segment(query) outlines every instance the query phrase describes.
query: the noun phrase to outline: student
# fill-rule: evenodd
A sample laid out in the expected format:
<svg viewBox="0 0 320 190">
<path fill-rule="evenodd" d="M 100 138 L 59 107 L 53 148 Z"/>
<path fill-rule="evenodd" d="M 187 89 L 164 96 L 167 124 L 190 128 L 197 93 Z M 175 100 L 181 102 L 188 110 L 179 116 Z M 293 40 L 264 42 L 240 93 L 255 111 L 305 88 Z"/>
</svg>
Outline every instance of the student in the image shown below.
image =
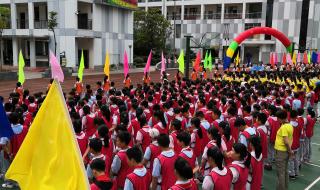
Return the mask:
<svg viewBox="0 0 320 190">
<path fill-rule="evenodd" d="M 103 85 L 103 89 L 105 93 L 109 93 L 108 92 L 110 89 L 110 82 L 109 77 L 107 74 L 104 78 Z"/>
<path fill-rule="evenodd" d="M 117 189 L 125 187 L 124 186 L 124 184 L 126 176 L 134 170 L 128 165 L 128 163 L 126 153 L 127 149 L 128 150 L 131 137 L 130 133 L 126 131 L 121 131 L 117 134 L 116 143 L 116 144 L 119 149 L 118 153 L 114 156 L 111 167 L 111 172 L 112 176 L 114 176 L 116 184 L 115 183 Z"/>
<path fill-rule="evenodd" d="M 80 120 L 76 120 L 73 122 L 73 126 L 75 131 L 76 137 L 80 150 L 80 151 L 82 155 L 83 156 L 86 151 L 88 143 L 88 138 L 82 130 L 81 122 Z"/>
<path fill-rule="evenodd" d="M 177 158 L 177 156 L 172 149 L 169 148 L 170 140 L 168 135 L 164 134 L 160 134 L 160 135 L 157 140 L 158 143 L 162 151 L 160 155 L 155 159 L 154 160 L 152 174 L 152 181 L 151 190 L 155 190 L 159 188 L 160 186 L 161 190 L 166 190 L 173 186 L 176 181 L 176 177 L 168 174 L 174 170 L 174 165 L 175 161 Z"/>
<path fill-rule="evenodd" d="M 211 127 L 208 131 L 208 136 L 210 140 L 206 146 L 205 147 L 202 155 L 201 166 L 204 172 L 204 175 L 208 175 L 211 169 L 207 158 L 207 152 L 210 148 L 214 147 L 218 147 L 221 152 L 225 153 L 228 150 L 224 141 L 222 141 L 221 136 L 217 128 Z"/>
<path fill-rule="evenodd" d="M 247 189 L 254 190 L 256 190 L 261 189 L 263 174 L 263 158 L 262 149 L 263 147 L 261 145 L 260 137 L 255 136 L 250 139 L 250 143 L 252 148 L 251 155 L 251 162 L 248 180 L 247 185 Z"/>
<path fill-rule="evenodd" d="M 233 161 L 228 167 L 231 171 L 232 175 L 232 182 L 233 190 L 241 190 L 245 189 L 248 177 L 250 164 L 251 159 L 251 155 L 249 154 L 245 145 L 241 143 L 237 143 L 233 145 L 233 148 L 231 152 L 229 152 L 229 156 L 231 157 Z"/>
<path fill-rule="evenodd" d="M 300 147 L 300 138 L 302 133 L 303 125 L 299 125 L 299 123 L 297 120 L 297 114 L 298 114 L 296 110 L 291 110 L 290 115 L 290 123 L 293 127 L 293 139 L 292 143 L 291 148 L 293 152 L 294 156 L 289 159 L 289 175 L 290 179 L 295 179 L 299 174 L 299 164 L 300 166 L 299 160 L 300 156 L 298 155 Z"/>
<path fill-rule="evenodd" d="M 158 157 L 159 154 L 160 156 L 161 150 L 158 144 L 157 139 L 160 134 L 158 130 L 153 128 L 149 130 L 149 134 L 151 138 L 152 143 L 147 147 L 145 152 L 144 153 L 143 163 L 150 172 L 152 172 L 154 159 Z"/>
<path fill-rule="evenodd" d="M 148 145 L 150 145 L 151 141 L 151 138 L 149 132 L 150 128 L 147 124 L 146 116 L 142 115 L 138 117 L 138 120 L 140 124 L 141 129 L 137 132 L 136 141 L 139 146 L 141 146 L 143 152 L 145 152 Z"/>
<path fill-rule="evenodd" d="M 148 190 L 151 182 L 151 176 L 149 172 L 147 172 L 147 169 L 143 166 L 142 161 L 142 154 L 141 150 L 137 147 L 132 147 L 134 148 L 129 148 L 126 152 L 127 157 L 128 159 L 128 163 L 130 167 L 134 168 L 133 172 L 127 175 L 125 182 L 124 187 L 125 190 Z"/>
<path fill-rule="evenodd" d="M 95 159 L 90 165 L 91 170 L 94 177 L 93 183 L 90 186 L 90 190 L 111 190 L 112 188 L 112 182 L 111 180 L 105 172 L 105 162 L 101 159 Z"/>
<path fill-rule="evenodd" d="M 81 82 L 79 77 L 76 77 L 76 82 L 74 86 L 76 91 L 76 95 L 78 96 L 81 96 L 83 91 L 83 83 Z"/>
<path fill-rule="evenodd" d="M 124 82 L 123 80 L 124 87 L 129 88 L 130 88 L 131 84 L 131 80 L 129 75 L 128 73 L 125 77 Z"/>
<path fill-rule="evenodd" d="M 86 105 L 83 107 L 83 111 L 84 115 L 82 118 L 82 128 L 88 138 L 92 136 L 96 131 L 96 129 L 94 124 L 95 114 L 93 113 L 91 113 L 90 108 L 88 105 Z"/>
<path fill-rule="evenodd" d="M 250 138 L 256 135 L 256 130 L 253 128 L 248 126 L 244 119 L 239 117 L 238 117 L 235 122 L 235 127 L 239 128 L 240 133 L 238 142 L 242 143 L 243 144 L 247 147 L 249 146 L 249 142 Z"/>
<path fill-rule="evenodd" d="M 168 134 L 167 124 L 164 117 L 164 113 L 162 111 L 158 110 L 159 111 L 155 111 L 153 115 L 154 115 L 155 125 L 152 127 L 156 129 L 161 133 L 159 134 Z"/>
<path fill-rule="evenodd" d="M 101 140 L 97 138 L 94 138 L 90 140 L 89 145 L 89 165 L 96 159 L 101 159 L 105 161 L 105 157 L 101 152 L 102 148 L 102 144 Z M 93 177 L 93 174 L 91 169 L 88 165 L 87 170 L 87 175 L 90 181 Z"/>
<path fill-rule="evenodd" d="M 191 138 L 190 134 L 184 131 L 177 134 L 177 140 L 178 144 L 182 147 L 181 152 L 178 153 L 179 157 L 180 157 L 186 160 L 189 164 L 193 170 L 194 170 L 198 163 L 196 159 L 196 157 L 193 151 L 190 147 Z"/>
<path fill-rule="evenodd" d="M 193 117 L 191 121 L 191 127 L 189 128 L 188 129 L 191 134 L 191 144 L 190 146 L 193 150 L 196 156 L 197 157 L 199 157 L 201 155 L 202 149 L 201 151 L 203 135 L 202 130 L 200 126 L 200 119 L 196 117 Z"/>
<path fill-rule="evenodd" d="M 180 153 L 182 148 L 181 146 L 182 145 L 178 143 L 177 139 L 177 135 L 180 133 L 181 129 L 181 121 L 177 119 L 173 119 L 175 120 L 172 120 L 170 130 L 171 128 L 170 139 L 170 145 L 171 143 L 173 147 L 176 154 L 179 154 Z"/>
<path fill-rule="evenodd" d="M 148 72 L 146 72 L 143 78 L 143 81 L 144 85 L 150 85 L 151 80 Z"/>
<path fill-rule="evenodd" d="M 311 145 L 311 138 L 313 137 L 314 131 L 314 127 L 317 120 L 315 117 L 315 112 L 312 110 L 308 109 L 307 121 L 306 128 L 306 132 L 305 147 L 306 147 L 304 155 L 304 160 L 305 162 L 309 162 L 311 157 L 312 152 Z"/>
<path fill-rule="evenodd" d="M 176 183 L 168 190 L 196 190 L 198 189 L 197 185 L 192 178 L 193 178 L 193 176 L 192 169 L 187 161 L 181 158 L 179 158 L 175 161 L 174 166 L 174 172 L 177 179 Z"/>
<path fill-rule="evenodd" d="M 109 132 L 108 128 L 104 125 L 100 125 L 96 134 L 94 135 L 102 141 L 102 149 L 101 153 L 105 155 L 106 171 L 107 172 L 109 172 L 111 167 L 112 159 L 114 154 L 114 150 L 115 148 L 113 142 L 111 138 L 109 138 Z"/>
<path fill-rule="evenodd" d="M 222 142 L 223 140 L 226 145 L 227 149 L 227 152 L 229 152 L 231 151 L 233 146 L 235 142 L 235 140 L 231 135 L 231 130 L 229 125 L 228 122 L 223 121 L 219 123 L 219 128 L 222 129 Z M 224 155 L 225 166 L 231 164 L 232 160 L 226 155 Z"/>
<path fill-rule="evenodd" d="M 209 174 L 205 176 L 202 186 L 202 190 L 230 190 L 232 181 L 232 175 L 231 171 L 227 168 L 223 166 L 223 159 L 224 157 L 221 151 L 216 147 L 211 147 L 207 152 L 208 163 L 209 163 L 211 170 Z"/>
<path fill-rule="evenodd" d="M 257 114 L 257 117 L 256 122 L 258 126 L 257 129 L 258 136 L 260 137 L 260 140 L 262 148 L 262 154 L 265 164 L 267 165 L 268 163 L 266 162 L 268 157 L 268 138 L 267 140 L 268 131 L 265 125 L 265 124 L 267 120 L 267 115 L 265 113 L 261 112 Z"/>
</svg>

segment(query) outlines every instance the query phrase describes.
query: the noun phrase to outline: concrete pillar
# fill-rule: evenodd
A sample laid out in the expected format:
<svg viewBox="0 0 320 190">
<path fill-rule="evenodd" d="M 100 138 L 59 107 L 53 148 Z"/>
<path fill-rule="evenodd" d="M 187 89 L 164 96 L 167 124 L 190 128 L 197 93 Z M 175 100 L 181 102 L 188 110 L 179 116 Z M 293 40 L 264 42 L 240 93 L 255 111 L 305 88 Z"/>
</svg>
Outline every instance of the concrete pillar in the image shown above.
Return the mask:
<svg viewBox="0 0 320 190">
<path fill-rule="evenodd" d="M 259 62 L 263 61 L 262 60 L 262 51 L 263 49 L 261 45 L 259 48 Z"/>
<path fill-rule="evenodd" d="M 35 39 L 33 38 L 31 38 L 29 44 L 30 42 L 30 67 L 36 67 L 36 57 L 35 50 L 36 52 L 35 47 Z"/>
<path fill-rule="evenodd" d="M 185 7 L 183 4 L 181 7 L 181 19 L 183 22 L 184 18 L 184 16 L 185 12 L 184 14 L 185 10 L 184 11 Z M 182 24 L 182 23 L 181 22 L 181 24 Z"/>
<path fill-rule="evenodd" d="M 226 4 L 222 3 L 221 14 L 221 22 L 223 25 L 224 21 L 224 17 L 225 9 L 225 5 Z"/>
<path fill-rule="evenodd" d="M 10 5 L 11 15 L 11 27 L 12 29 L 16 29 L 17 28 L 17 24 L 16 11 L 16 5 L 15 3 L 11 3 Z"/>
<path fill-rule="evenodd" d="M 246 17 L 246 4 L 247 3 L 243 2 L 242 15 L 242 19 L 245 19 Z"/>
<path fill-rule="evenodd" d="M 13 66 L 18 66 L 18 52 L 19 54 L 18 46 L 18 42 L 17 37 L 13 37 L 12 40 L 13 57 Z"/>
<path fill-rule="evenodd" d="M 200 15 L 201 13 L 201 20 L 204 20 L 204 15 L 205 17 L 204 12 L 205 14 L 205 8 L 204 4 L 201 4 L 201 8 L 200 13 L 201 11 Z"/>
<path fill-rule="evenodd" d="M 29 2 L 28 5 L 28 17 L 29 25 L 29 29 L 34 29 L 34 6 L 33 2 Z"/>
</svg>

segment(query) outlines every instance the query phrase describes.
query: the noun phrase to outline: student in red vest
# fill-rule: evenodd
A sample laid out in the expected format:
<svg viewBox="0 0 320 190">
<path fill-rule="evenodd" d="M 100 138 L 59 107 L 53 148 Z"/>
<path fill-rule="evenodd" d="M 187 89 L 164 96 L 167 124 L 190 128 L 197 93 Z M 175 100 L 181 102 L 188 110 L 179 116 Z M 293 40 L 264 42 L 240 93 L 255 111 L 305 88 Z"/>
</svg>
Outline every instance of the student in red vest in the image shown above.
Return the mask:
<svg viewBox="0 0 320 190">
<path fill-rule="evenodd" d="M 82 155 L 83 156 L 86 151 L 88 143 L 88 138 L 82 130 L 81 122 L 80 120 L 76 120 L 73 122 L 73 126 L 75 131 L 76 137 L 80 150 L 80 151 Z"/>
<path fill-rule="evenodd" d="M 90 186 L 90 190 L 111 190 L 112 188 L 112 182 L 111 180 L 105 172 L 105 162 L 101 159 L 95 159 L 90 165 L 94 178 L 93 182 Z"/>
<path fill-rule="evenodd" d="M 193 151 L 190 147 L 191 138 L 190 134 L 184 131 L 177 134 L 177 140 L 178 144 L 182 147 L 181 152 L 178 153 L 179 157 L 183 158 L 184 159 L 188 162 L 191 167 L 194 172 L 195 170 L 198 165 L 198 161 L 197 163 L 196 157 Z"/>
<path fill-rule="evenodd" d="M 233 161 L 228 167 L 231 171 L 232 175 L 232 189 L 235 190 L 243 190 L 245 189 L 248 177 L 250 164 L 251 160 L 251 155 L 249 154 L 245 145 L 241 143 L 235 143 L 231 152 L 229 152 L 229 156 L 231 157 Z"/>
<path fill-rule="evenodd" d="M 75 87 L 76 95 L 81 96 L 83 91 L 83 83 L 81 82 L 79 77 L 76 77 L 76 82 L 74 86 Z"/>
<path fill-rule="evenodd" d="M 108 94 L 108 93 L 110 89 L 110 82 L 109 77 L 107 74 L 104 78 L 103 85 L 103 89 L 106 94 Z"/>
<path fill-rule="evenodd" d="M 289 159 L 289 176 L 291 179 L 295 179 L 299 174 L 299 170 L 300 160 L 299 161 L 300 156 L 298 155 L 300 147 L 300 138 L 302 133 L 303 125 L 299 124 L 299 123 L 297 120 L 297 116 L 298 114 L 296 110 L 291 110 L 290 115 L 290 123 L 293 127 L 293 139 L 292 143 L 291 148 L 294 154 L 294 156 Z"/>
<path fill-rule="evenodd" d="M 116 143 L 116 144 L 119 149 L 118 153 L 114 156 L 111 167 L 111 172 L 115 179 L 116 184 L 114 184 L 117 189 L 125 187 L 124 186 L 124 184 L 126 176 L 134 170 L 128 165 L 127 159 L 126 152 L 129 147 L 130 139 L 131 141 L 131 136 L 129 132 L 125 131 L 121 131 L 117 134 Z"/>
<path fill-rule="evenodd" d="M 128 163 L 130 167 L 134 168 L 133 172 L 127 175 L 125 182 L 124 187 L 125 190 L 148 190 L 150 186 L 151 180 L 151 175 L 143 165 L 141 162 L 142 162 L 142 154 L 141 150 L 137 147 L 132 147 L 134 148 L 129 148 L 126 152 L 128 160 Z"/>
<path fill-rule="evenodd" d="M 191 119 L 191 127 L 189 128 L 188 129 L 191 134 L 191 144 L 190 146 L 193 150 L 196 156 L 197 157 L 201 156 L 202 149 L 201 151 L 203 135 L 202 130 L 200 124 L 200 119 L 196 117 L 195 117 Z"/>
<path fill-rule="evenodd" d="M 156 111 L 155 111 L 153 115 L 154 117 L 155 122 L 153 128 L 157 129 L 160 133 L 161 134 L 168 134 L 168 131 L 167 124 L 164 117 L 164 113 L 162 111 L 158 110 Z"/>
<path fill-rule="evenodd" d="M 239 137 L 238 142 L 244 144 L 245 146 L 250 148 L 249 145 L 249 139 L 254 136 L 256 135 L 256 130 L 253 128 L 247 125 L 247 124 L 243 118 L 238 117 L 235 122 L 235 127 L 239 128 L 240 133 Z"/>
<path fill-rule="evenodd" d="M 235 140 L 231 135 L 231 130 L 229 125 L 228 122 L 223 121 L 219 123 L 219 128 L 223 129 L 222 130 L 222 141 L 224 141 L 226 145 L 227 149 L 227 152 L 229 152 L 231 151 L 233 146 L 235 142 Z M 232 159 L 227 156 L 225 153 L 224 158 L 225 165 L 227 165 L 231 164 L 232 160 Z"/>
<path fill-rule="evenodd" d="M 151 138 L 151 144 L 147 147 L 145 152 L 144 153 L 143 163 L 149 171 L 151 174 L 153 167 L 153 162 L 156 157 L 161 153 L 161 150 L 158 144 L 157 139 L 160 134 L 158 130 L 153 128 L 152 127 L 149 131 L 149 134 Z"/>
<path fill-rule="evenodd" d="M 141 146 L 143 152 L 145 152 L 147 147 L 149 146 L 151 142 L 151 138 L 149 132 L 150 128 L 147 124 L 147 122 L 146 118 L 143 114 L 138 117 L 138 120 L 140 124 L 141 129 L 137 132 L 136 141 L 139 146 Z"/>
<path fill-rule="evenodd" d="M 176 180 L 176 176 L 169 175 L 173 170 L 174 172 L 174 164 L 177 157 L 173 150 L 169 148 L 170 140 L 168 135 L 164 134 L 160 134 L 160 135 L 157 139 L 157 141 L 162 151 L 160 155 L 155 159 L 154 160 L 152 174 L 152 181 L 151 190 L 155 190 L 159 188 L 159 186 L 162 190 L 166 190 L 168 189 L 175 184 Z"/>
<path fill-rule="evenodd" d="M 180 133 L 181 129 L 181 121 L 177 119 L 173 119 L 175 120 L 172 120 L 170 127 L 171 132 L 170 135 L 170 144 L 172 144 L 174 149 L 175 153 L 178 154 L 180 153 L 182 148 L 180 144 L 178 143 L 177 136 Z"/>
<path fill-rule="evenodd" d="M 267 115 L 265 113 L 261 112 L 259 113 L 258 113 L 256 121 L 257 125 L 258 125 L 257 130 L 258 135 L 260 138 L 262 149 L 262 154 L 264 161 L 265 165 L 268 165 L 267 161 L 268 155 L 268 131 L 265 125 L 265 124 L 267 120 Z"/>
<path fill-rule="evenodd" d="M 93 161 L 96 159 L 100 159 L 105 160 L 105 156 L 101 153 L 102 148 L 102 144 L 101 140 L 97 138 L 94 138 L 90 140 L 89 145 L 89 152 L 88 156 L 89 162 L 88 160 L 89 165 L 88 164 L 87 171 L 87 175 L 90 181 L 91 179 L 92 181 L 93 175 L 91 168 L 89 166 L 92 162 Z"/>
<path fill-rule="evenodd" d="M 257 190 L 261 189 L 262 184 L 263 172 L 263 160 L 264 160 L 262 152 L 262 148 L 263 148 L 261 145 L 260 137 L 255 136 L 250 139 L 250 144 L 252 148 L 251 155 L 251 164 L 248 178 L 247 183 L 247 189 L 253 190 Z"/>
<path fill-rule="evenodd" d="M 91 113 L 90 108 L 88 105 L 86 105 L 83 107 L 83 111 L 84 115 L 82 119 L 82 126 L 83 130 L 87 136 L 87 137 L 91 137 L 96 131 L 95 125 L 94 124 L 95 114 L 93 113 Z"/>
<path fill-rule="evenodd" d="M 305 148 L 304 158 L 303 156 L 305 162 L 309 162 L 311 157 L 312 152 L 311 151 L 311 138 L 313 137 L 314 131 L 314 127 L 317 120 L 315 117 L 315 112 L 312 110 L 308 109 L 307 121 L 306 128 Z"/>
<path fill-rule="evenodd" d="M 213 148 L 208 149 L 207 154 L 208 162 L 210 166 L 211 170 L 209 174 L 205 176 L 202 186 L 202 190 L 230 190 L 232 181 L 232 175 L 231 171 L 227 168 L 223 166 L 223 161 L 224 157 L 222 152 L 216 147 L 211 147 Z"/>
<path fill-rule="evenodd" d="M 192 169 L 187 161 L 181 158 L 177 158 L 177 159 L 174 164 L 174 169 L 175 175 L 177 179 L 176 183 L 170 188 L 168 189 L 171 190 L 196 190 L 198 189 L 197 185 L 193 179 L 193 174 Z"/>
</svg>

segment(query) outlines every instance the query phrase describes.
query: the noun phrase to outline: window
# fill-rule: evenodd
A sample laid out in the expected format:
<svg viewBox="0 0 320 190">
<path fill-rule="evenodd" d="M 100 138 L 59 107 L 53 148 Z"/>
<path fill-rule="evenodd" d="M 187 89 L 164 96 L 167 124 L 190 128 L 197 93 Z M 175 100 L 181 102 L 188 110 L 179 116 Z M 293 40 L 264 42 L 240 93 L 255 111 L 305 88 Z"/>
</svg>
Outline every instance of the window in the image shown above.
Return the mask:
<svg viewBox="0 0 320 190">
<path fill-rule="evenodd" d="M 36 6 L 35 8 L 34 6 L 34 20 L 39 21 L 40 20 L 39 7 L 40 6 Z"/>
<path fill-rule="evenodd" d="M 181 38 L 181 24 L 176 24 L 176 38 Z"/>
</svg>

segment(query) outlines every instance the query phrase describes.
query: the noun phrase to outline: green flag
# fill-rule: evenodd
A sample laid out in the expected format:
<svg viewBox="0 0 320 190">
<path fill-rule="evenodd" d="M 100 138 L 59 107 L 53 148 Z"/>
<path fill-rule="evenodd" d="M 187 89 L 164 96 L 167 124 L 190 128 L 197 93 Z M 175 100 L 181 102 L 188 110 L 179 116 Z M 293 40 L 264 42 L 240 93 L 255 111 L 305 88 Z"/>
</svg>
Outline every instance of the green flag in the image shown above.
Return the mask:
<svg viewBox="0 0 320 190">
<path fill-rule="evenodd" d="M 184 62 L 184 53 L 182 49 L 179 56 L 179 57 L 177 61 L 179 65 L 179 71 L 184 74 L 184 67 L 185 69 Z"/>
<path fill-rule="evenodd" d="M 208 57 L 208 67 L 211 72 L 212 69 L 212 59 L 211 50 Z"/>
<path fill-rule="evenodd" d="M 204 68 L 207 69 L 208 67 L 208 51 L 206 51 L 204 62 Z"/>
<path fill-rule="evenodd" d="M 19 81 L 22 85 L 25 81 L 25 79 L 24 70 L 25 63 L 22 53 L 22 52 L 20 49 L 19 56 L 18 75 L 18 83 Z"/>
<path fill-rule="evenodd" d="M 80 80 L 81 82 L 83 78 L 84 64 L 84 59 L 83 50 L 82 50 L 80 62 L 78 70 L 78 76 Z"/>
<path fill-rule="evenodd" d="M 309 50 L 308 55 L 308 62 L 310 65 L 311 61 L 311 54 Z"/>
</svg>

